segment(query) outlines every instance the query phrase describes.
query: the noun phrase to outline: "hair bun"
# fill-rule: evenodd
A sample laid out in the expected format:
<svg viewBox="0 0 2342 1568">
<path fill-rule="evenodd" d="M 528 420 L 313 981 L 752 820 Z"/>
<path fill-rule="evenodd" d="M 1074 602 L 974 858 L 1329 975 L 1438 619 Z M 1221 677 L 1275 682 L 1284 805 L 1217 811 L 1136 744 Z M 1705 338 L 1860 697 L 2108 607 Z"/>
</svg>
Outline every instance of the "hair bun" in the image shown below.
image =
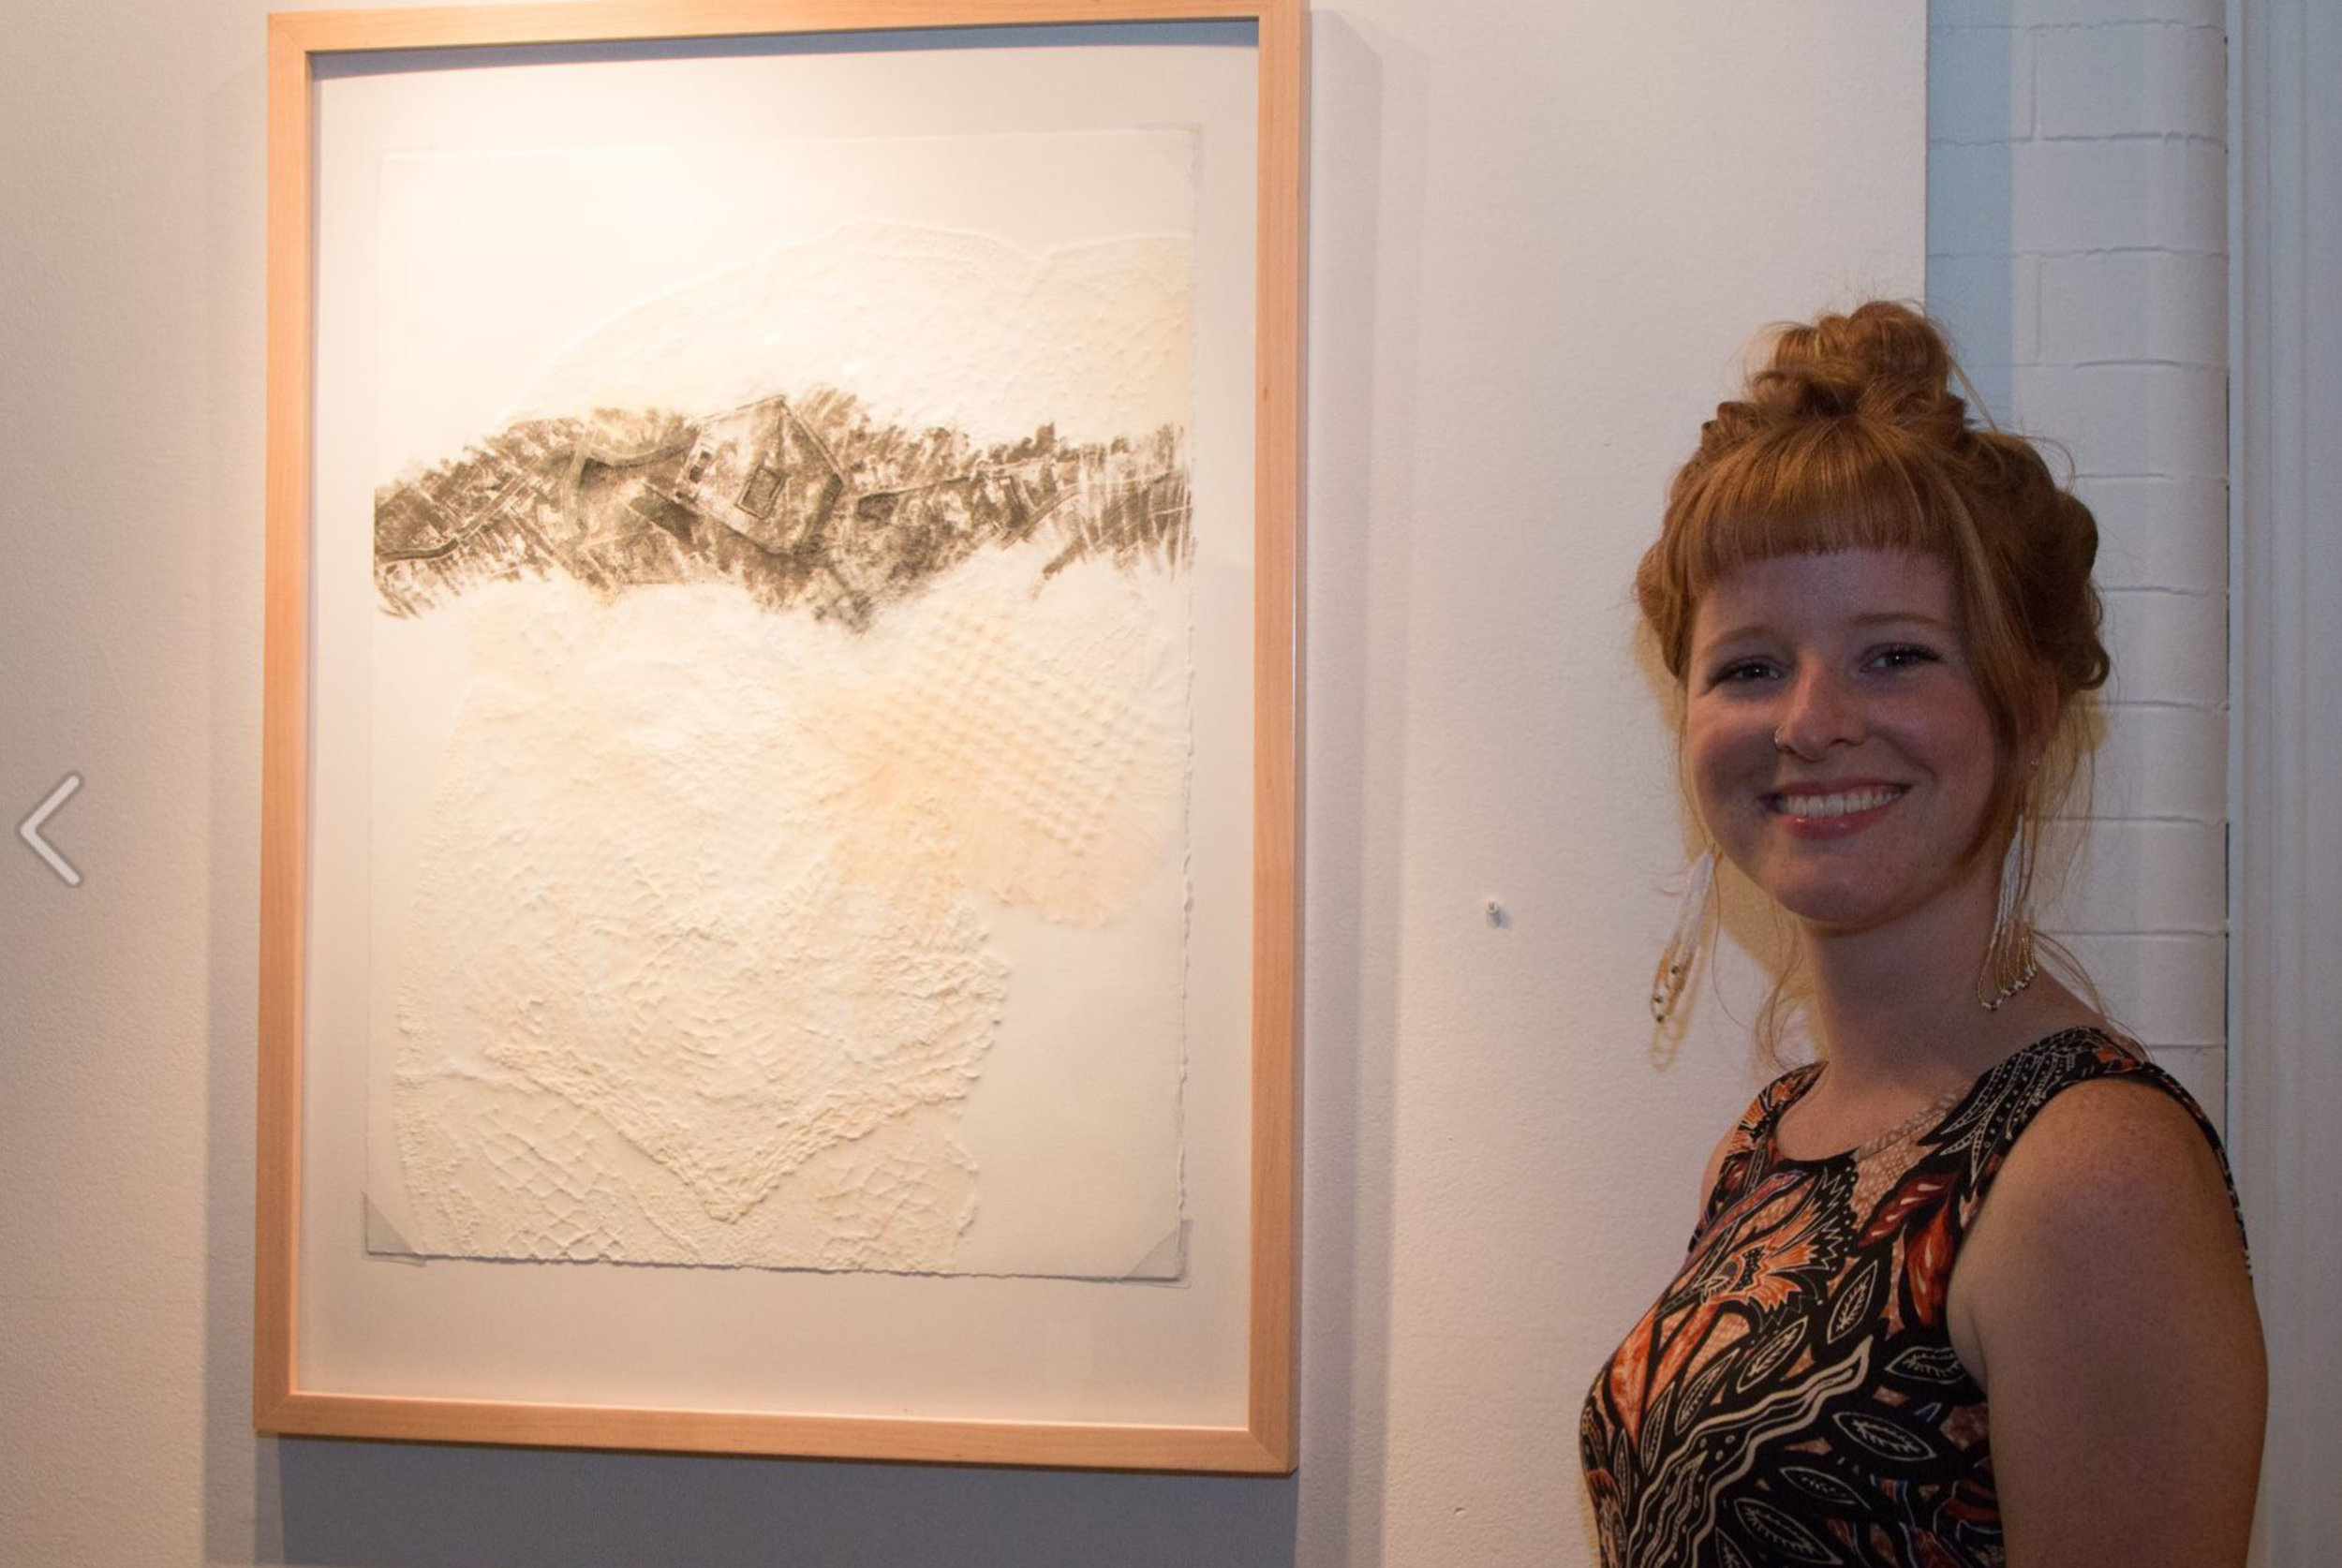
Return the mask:
<svg viewBox="0 0 2342 1568">
<path fill-rule="evenodd" d="M 1920 431 L 1939 440 L 1955 441 L 1966 431 L 1967 404 L 1950 389 L 1958 371 L 1940 333 L 1922 315 L 1903 304 L 1871 301 L 1846 315 L 1827 315 L 1809 325 L 1786 325 L 1776 332 L 1767 362 L 1749 378 L 1752 402 L 1775 419 L 1859 418 L 1876 420 Z"/>
</svg>

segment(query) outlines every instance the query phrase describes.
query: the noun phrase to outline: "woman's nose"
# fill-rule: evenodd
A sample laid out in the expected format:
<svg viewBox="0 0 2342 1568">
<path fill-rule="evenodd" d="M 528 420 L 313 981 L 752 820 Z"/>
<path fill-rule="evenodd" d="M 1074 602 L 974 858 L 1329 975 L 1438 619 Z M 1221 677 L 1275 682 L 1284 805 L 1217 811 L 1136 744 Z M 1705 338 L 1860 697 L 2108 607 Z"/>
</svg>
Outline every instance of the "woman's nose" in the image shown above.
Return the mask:
<svg viewBox="0 0 2342 1568">
<path fill-rule="evenodd" d="M 1810 667 L 1797 674 L 1786 693 L 1786 704 L 1773 736 L 1776 749 L 1806 761 L 1817 761 L 1837 746 L 1858 744 L 1863 737 L 1863 720 L 1858 695 L 1832 671 Z"/>
</svg>

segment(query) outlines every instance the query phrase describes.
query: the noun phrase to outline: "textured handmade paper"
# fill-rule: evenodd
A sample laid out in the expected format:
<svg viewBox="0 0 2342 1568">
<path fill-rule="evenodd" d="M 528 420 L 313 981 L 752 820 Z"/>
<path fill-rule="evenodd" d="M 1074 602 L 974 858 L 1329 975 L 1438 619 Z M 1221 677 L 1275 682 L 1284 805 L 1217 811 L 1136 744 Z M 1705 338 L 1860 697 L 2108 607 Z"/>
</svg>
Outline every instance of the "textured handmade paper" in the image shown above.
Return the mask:
<svg viewBox="0 0 2342 1568">
<path fill-rule="evenodd" d="M 1035 253 L 981 234 L 852 221 L 720 268 L 678 257 L 675 286 L 578 330 L 549 362 L 497 367 L 511 393 L 457 451 L 407 451 L 445 416 L 396 412 L 428 392 L 394 321 L 444 302 L 419 284 L 386 308 L 384 451 L 403 453 L 376 496 L 376 1089 L 368 1192 L 395 1248 L 422 1255 L 1106 1277 L 1176 1272 L 1184 957 L 1188 690 L 1190 246 L 1184 231 L 1119 234 Z M 403 159 L 384 171 L 385 266 L 445 241 L 455 219 L 526 224 L 529 201 L 583 177 L 535 158 Z M 1012 167 L 1125 159 L 1183 217 L 1184 137 L 1015 138 Z M 913 182 L 960 178 L 970 150 L 942 143 Z"/>
</svg>

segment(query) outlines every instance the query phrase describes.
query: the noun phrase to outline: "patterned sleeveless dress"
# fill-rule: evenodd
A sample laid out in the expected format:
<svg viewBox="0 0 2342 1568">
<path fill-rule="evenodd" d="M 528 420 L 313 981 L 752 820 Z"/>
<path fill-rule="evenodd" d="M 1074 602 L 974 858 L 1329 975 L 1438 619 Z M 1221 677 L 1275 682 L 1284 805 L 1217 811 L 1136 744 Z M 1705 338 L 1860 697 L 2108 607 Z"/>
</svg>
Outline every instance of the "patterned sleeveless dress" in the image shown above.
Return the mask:
<svg viewBox="0 0 2342 1568">
<path fill-rule="evenodd" d="M 2094 1028 L 2060 1032 L 2009 1056 L 1928 1125 L 1824 1160 L 1790 1161 L 1774 1146 L 1777 1122 L 1819 1074 L 1816 1065 L 1796 1069 L 1767 1086 L 1731 1133 L 1718 1177 L 1680 1272 L 1596 1379 L 1581 1417 L 1581 1452 L 1606 1568 L 1771 1568 L 1841 1563 L 1853 1568 L 1997 1568 L 2005 1561 L 1983 1392 L 1956 1356 L 1946 1325 L 1945 1300 L 1958 1250 L 2011 1146 L 2051 1097 L 2078 1082 L 2123 1076 L 2162 1089 L 2188 1109 L 2218 1154 L 2220 1141 L 2200 1108 L 2170 1075 Z"/>
</svg>

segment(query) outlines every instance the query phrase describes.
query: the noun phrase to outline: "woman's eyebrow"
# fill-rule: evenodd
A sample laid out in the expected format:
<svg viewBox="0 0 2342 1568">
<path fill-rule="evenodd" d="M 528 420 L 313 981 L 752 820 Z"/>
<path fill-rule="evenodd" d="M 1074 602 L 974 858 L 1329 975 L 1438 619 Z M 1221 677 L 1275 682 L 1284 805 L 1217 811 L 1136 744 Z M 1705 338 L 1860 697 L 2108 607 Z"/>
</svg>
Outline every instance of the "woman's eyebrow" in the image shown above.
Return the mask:
<svg viewBox="0 0 2342 1568">
<path fill-rule="evenodd" d="M 1865 612 L 1849 617 L 1847 624 L 1861 628 L 1917 624 L 1934 629 L 1947 635 L 1957 635 L 1957 624 L 1927 613 L 1914 610 Z M 1695 645 L 1711 648 L 1749 639 L 1759 639 L 1773 633 L 1770 623 L 1757 621 L 1724 629 L 1702 636 Z"/>
<path fill-rule="evenodd" d="M 1948 634 L 1955 633 L 1957 629 L 1955 625 L 1937 616 L 1920 611 L 1888 611 L 1865 613 L 1851 617 L 1851 624 L 1866 627 L 1916 623 L 1931 627 Z"/>
</svg>

